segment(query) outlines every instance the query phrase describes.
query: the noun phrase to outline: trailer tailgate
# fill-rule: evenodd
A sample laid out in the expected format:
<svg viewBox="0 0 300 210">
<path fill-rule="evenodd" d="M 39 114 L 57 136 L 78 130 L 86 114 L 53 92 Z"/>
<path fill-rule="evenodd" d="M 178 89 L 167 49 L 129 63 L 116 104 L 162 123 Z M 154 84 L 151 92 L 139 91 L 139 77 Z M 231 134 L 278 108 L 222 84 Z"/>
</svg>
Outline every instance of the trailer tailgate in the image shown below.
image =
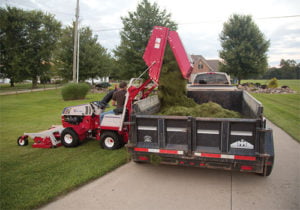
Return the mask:
<svg viewBox="0 0 300 210">
<path fill-rule="evenodd" d="M 256 129 L 259 125 L 259 121 L 255 119 L 242 119 L 220 118 L 195 118 L 191 117 L 143 115 L 133 115 L 133 125 L 131 133 L 131 138 L 130 142 L 137 148 L 168 150 L 180 151 L 178 154 L 192 155 L 202 153 L 218 154 L 239 155 L 255 156 L 260 150 Z"/>
</svg>

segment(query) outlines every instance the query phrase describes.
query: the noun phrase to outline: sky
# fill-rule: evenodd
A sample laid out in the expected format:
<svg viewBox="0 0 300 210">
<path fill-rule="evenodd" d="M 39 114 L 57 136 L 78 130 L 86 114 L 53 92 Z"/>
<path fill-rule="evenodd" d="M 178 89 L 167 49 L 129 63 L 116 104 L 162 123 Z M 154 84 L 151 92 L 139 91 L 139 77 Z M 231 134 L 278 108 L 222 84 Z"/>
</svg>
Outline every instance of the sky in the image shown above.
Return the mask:
<svg viewBox="0 0 300 210">
<path fill-rule="evenodd" d="M 178 24 L 178 32 L 188 54 L 201 55 L 208 59 L 218 59 L 218 54 L 221 49 L 219 37 L 223 27 L 223 23 L 227 21 L 232 14 L 251 15 L 254 21 L 265 36 L 271 43 L 268 53 L 268 60 L 269 66 L 278 66 L 281 59 L 293 59 L 300 63 L 300 0 L 209 0 L 205 1 L 201 0 L 149 0 L 151 3 L 156 2 L 161 9 L 166 9 L 168 13 L 171 13 L 171 19 Z M 80 27 L 89 26 L 98 37 L 100 44 L 104 47 L 111 51 L 117 47 L 120 43 L 120 38 L 119 34 L 122 27 L 121 17 L 128 16 L 128 12 L 134 12 L 140 0 L 80 0 Z M 57 20 L 61 21 L 63 25 L 70 25 L 75 19 L 76 0 L 0 0 L 0 6 L 5 7 L 6 5 L 13 6 L 27 10 L 41 10 L 53 14 Z"/>
</svg>

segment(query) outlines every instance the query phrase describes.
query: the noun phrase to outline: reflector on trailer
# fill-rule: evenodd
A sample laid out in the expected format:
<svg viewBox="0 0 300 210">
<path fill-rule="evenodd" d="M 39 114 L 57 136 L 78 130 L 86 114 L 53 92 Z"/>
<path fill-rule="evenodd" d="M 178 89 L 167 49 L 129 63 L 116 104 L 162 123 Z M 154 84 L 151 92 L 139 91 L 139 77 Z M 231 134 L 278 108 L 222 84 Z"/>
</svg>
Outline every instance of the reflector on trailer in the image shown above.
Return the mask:
<svg viewBox="0 0 300 210">
<path fill-rule="evenodd" d="M 184 151 L 174 150 L 169 150 L 159 149 L 143 148 L 134 148 L 134 151 L 141 152 L 159 153 L 164 154 L 176 154 L 183 155 L 184 153 Z"/>
<path fill-rule="evenodd" d="M 139 156 L 138 159 L 142 161 L 148 161 L 149 159 L 149 157 L 145 156 Z"/>
<path fill-rule="evenodd" d="M 241 168 L 241 170 L 245 170 L 249 171 L 253 170 L 253 167 L 252 166 L 242 165 Z"/>
</svg>

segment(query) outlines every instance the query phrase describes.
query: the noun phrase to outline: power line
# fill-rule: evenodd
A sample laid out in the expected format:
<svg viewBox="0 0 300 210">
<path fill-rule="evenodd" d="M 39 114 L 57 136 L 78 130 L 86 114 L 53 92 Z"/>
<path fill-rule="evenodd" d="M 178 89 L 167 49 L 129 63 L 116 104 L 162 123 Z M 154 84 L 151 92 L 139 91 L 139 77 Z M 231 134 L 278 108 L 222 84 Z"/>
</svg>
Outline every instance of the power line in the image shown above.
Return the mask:
<svg viewBox="0 0 300 210">
<path fill-rule="evenodd" d="M 112 31 L 120 30 L 123 28 L 106 28 L 108 29 L 103 29 L 93 30 L 93 32 L 99 32 Z"/>
<path fill-rule="evenodd" d="M 288 16 L 280 16 L 268 17 L 256 18 L 259 19 L 275 19 L 290 18 L 295 18 L 300 17 L 300 15 L 292 15 Z"/>
<path fill-rule="evenodd" d="M 253 18 L 255 19 L 264 20 L 273 19 L 277 19 L 294 18 L 299 18 L 300 16 L 300 15 L 292 15 L 288 16 L 277 16 L 269 17 Z M 199 24 L 208 23 L 217 22 L 221 22 L 225 20 L 208 20 L 206 21 L 192 22 L 180 23 L 177 25 L 186 25 Z M 123 29 L 121 28 L 103 28 L 105 29 L 101 29 L 93 30 L 93 32 L 102 32 L 117 31 Z"/>
</svg>

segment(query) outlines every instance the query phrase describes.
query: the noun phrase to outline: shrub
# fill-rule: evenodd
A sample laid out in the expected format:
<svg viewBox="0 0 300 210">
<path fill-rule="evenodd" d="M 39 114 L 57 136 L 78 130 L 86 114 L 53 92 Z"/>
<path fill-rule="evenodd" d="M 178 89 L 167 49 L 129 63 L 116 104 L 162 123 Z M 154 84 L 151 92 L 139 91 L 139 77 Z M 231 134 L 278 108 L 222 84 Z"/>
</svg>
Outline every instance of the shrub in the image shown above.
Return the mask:
<svg viewBox="0 0 300 210">
<path fill-rule="evenodd" d="M 278 82 L 276 78 L 272 78 L 268 83 L 268 88 L 277 88 L 279 86 Z"/>
<path fill-rule="evenodd" d="M 267 85 L 261 85 L 260 88 L 265 89 L 267 89 Z"/>
<path fill-rule="evenodd" d="M 88 84 L 82 83 L 76 84 L 78 83 L 70 83 L 66 85 L 62 88 L 62 96 L 64 100 L 69 100 L 84 99 L 90 89 L 90 86 Z"/>
<path fill-rule="evenodd" d="M 257 87 L 261 87 L 261 83 L 255 83 L 256 88 Z"/>
</svg>

